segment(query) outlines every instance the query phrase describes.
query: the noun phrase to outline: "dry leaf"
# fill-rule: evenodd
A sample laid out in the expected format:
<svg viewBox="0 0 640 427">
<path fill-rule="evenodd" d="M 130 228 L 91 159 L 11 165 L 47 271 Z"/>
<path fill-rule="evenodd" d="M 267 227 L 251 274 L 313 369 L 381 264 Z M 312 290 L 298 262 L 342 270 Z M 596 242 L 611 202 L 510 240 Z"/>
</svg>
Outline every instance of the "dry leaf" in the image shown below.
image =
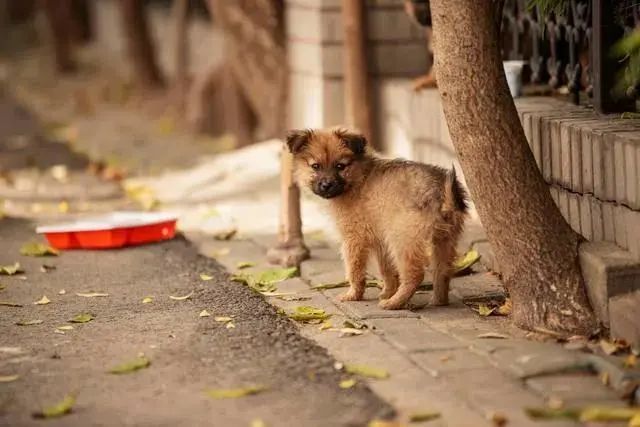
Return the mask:
<svg viewBox="0 0 640 427">
<path fill-rule="evenodd" d="M 640 427 L 640 414 L 636 415 L 629 421 L 628 427 Z"/>
<path fill-rule="evenodd" d="M 204 392 L 210 397 L 216 399 L 220 399 L 239 398 L 247 396 L 256 394 L 267 390 L 267 388 L 263 386 L 258 385 L 232 389 L 211 389 Z"/>
<path fill-rule="evenodd" d="M 59 295 L 63 295 L 66 294 L 66 290 L 65 289 L 61 289 L 58 293 Z"/>
<path fill-rule="evenodd" d="M 321 331 L 329 329 L 333 327 L 332 323 L 328 321 L 324 321 L 320 326 L 319 328 Z"/>
<path fill-rule="evenodd" d="M 605 371 L 600 374 L 600 379 L 603 385 L 608 386 L 610 382 L 610 376 L 609 372 Z"/>
<path fill-rule="evenodd" d="M 32 413 L 33 417 L 38 418 L 53 418 L 62 416 L 67 414 L 71 412 L 72 408 L 75 403 L 75 397 L 71 395 L 67 395 L 61 402 L 55 405 L 45 408 L 38 412 Z"/>
<path fill-rule="evenodd" d="M 493 423 L 491 424 L 495 427 L 503 427 L 507 425 L 508 421 L 507 417 L 503 414 L 498 412 L 492 412 L 488 414 L 487 415 L 487 419 Z"/>
<path fill-rule="evenodd" d="M 287 313 L 287 315 L 290 319 L 301 322 L 308 322 L 314 320 L 318 320 L 322 321 L 327 319 L 331 316 L 325 312 L 325 310 L 320 309 L 309 306 L 297 306 L 292 313 Z"/>
<path fill-rule="evenodd" d="M 30 242 L 23 245 L 20 250 L 20 254 L 26 256 L 42 257 L 43 256 L 56 256 L 60 254 L 58 250 L 47 245 L 35 242 Z"/>
<path fill-rule="evenodd" d="M 153 300 L 153 298 L 151 297 L 146 297 L 142 299 L 142 303 L 145 304 L 151 303 Z"/>
<path fill-rule="evenodd" d="M 625 359 L 623 363 L 623 366 L 626 368 L 632 368 L 636 367 L 637 363 L 637 356 L 634 354 L 629 354 Z"/>
<path fill-rule="evenodd" d="M 506 298 L 504 304 L 500 306 L 497 310 L 497 314 L 504 316 L 508 316 L 512 314 L 513 307 L 511 298 Z"/>
<path fill-rule="evenodd" d="M 71 325 L 61 325 L 63 326 L 58 326 L 56 329 L 64 331 L 72 330 L 75 328 Z"/>
<path fill-rule="evenodd" d="M 312 286 L 311 289 L 316 290 L 325 290 L 337 288 L 348 287 L 349 285 L 348 281 L 339 281 L 341 282 L 319 284 Z"/>
<path fill-rule="evenodd" d="M 205 309 L 206 310 L 202 310 L 199 314 L 199 317 L 209 317 L 210 315 L 210 313 Z"/>
<path fill-rule="evenodd" d="M 210 275 L 203 273 L 200 274 L 200 279 L 204 281 L 209 281 L 213 279 L 214 277 Z"/>
<path fill-rule="evenodd" d="M 216 240 L 222 241 L 226 241 L 230 240 L 237 234 L 238 230 L 234 228 L 233 229 L 225 230 L 214 234 L 213 237 Z"/>
<path fill-rule="evenodd" d="M 342 389 L 348 389 L 353 387 L 357 383 L 355 379 L 348 379 L 340 381 L 339 386 Z"/>
<path fill-rule="evenodd" d="M 236 264 L 236 268 L 239 269 L 243 269 L 250 268 L 255 266 L 255 263 L 247 261 L 241 261 Z"/>
<path fill-rule="evenodd" d="M 424 412 L 420 412 L 410 413 L 409 418 L 410 422 L 425 422 L 434 420 L 440 418 L 441 416 L 440 412 L 432 411 L 426 411 Z"/>
<path fill-rule="evenodd" d="M 311 300 L 311 297 L 303 296 L 283 295 L 268 295 L 264 292 L 263 295 L 271 296 L 275 296 L 279 299 L 285 301 L 291 302 L 292 301 L 304 301 Z"/>
<path fill-rule="evenodd" d="M 360 329 L 365 329 L 369 327 L 365 324 L 351 319 L 344 320 L 343 327 L 347 328 Z"/>
<path fill-rule="evenodd" d="M 67 201 L 63 201 L 58 204 L 58 211 L 61 213 L 68 213 L 70 209 L 70 206 L 68 202 Z"/>
<path fill-rule="evenodd" d="M 484 339 L 507 339 L 510 337 L 509 336 L 502 334 L 494 332 L 490 332 L 488 333 L 484 333 L 477 336 L 477 338 Z"/>
<path fill-rule="evenodd" d="M 120 364 L 109 370 L 109 373 L 116 374 L 125 374 L 130 373 L 149 367 L 151 363 L 149 359 L 143 356 L 140 356 L 130 361 Z"/>
<path fill-rule="evenodd" d="M 0 283 L 0 291 L 4 290 L 6 287 L 5 285 Z"/>
<path fill-rule="evenodd" d="M 599 344 L 604 353 L 608 355 L 612 355 L 617 353 L 628 348 L 628 344 L 624 342 L 620 341 L 609 341 L 601 338 Z"/>
<path fill-rule="evenodd" d="M 107 293 L 100 293 L 94 292 L 92 293 L 76 293 L 77 296 L 82 297 L 90 298 L 97 297 L 106 297 L 110 295 Z"/>
<path fill-rule="evenodd" d="M 193 295 L 194 291 L 191 291 L 190 293 L 184 296 L 178 296 L 180 297 L 174 296 L 169 296 L 169 298 L 173 300 L 180 301 L 188 299 Z"/>
<path fill-rule="evenodd" d="M 45 295 L 39 300 L 35 302 L 34 303 L 34 304 L 39 305 L 45 305 L 50 303 L 51 302 Z"/>
<path fill-rule="evenodd" d="M 253 419 L 251 422 L 250 427 L 266 427 L 266 423 L 263 420 L 259 419 Z"/>
<path fill-rule="evenodd" d="M 339 336 L 342 337 L 354 336 L 361 335 L 364 333 L 362 330 L 353 328 L 342 328 L 337 330 L 340 332 Z"/>
<path fill-rule="evenodd" d="M 489 307 L 485 304 L 480 304 L 478 307 L 478 312 L 480 316 L 486 317 L 491 315 L 496 309 L 495 307 L 491 308 Z"/>
<path fill-rule="evenodd" d="M 480 254 L 474 249 L 472 249 L 467 252 L 461 257 L 456 260 L 453 265 L 454 269 L 454 274 L 460 273 L 468 269 L 480 259 Z"/>
<path fill-rule="evenodd" d="M 20 321 L 16 322 L 16 325 L 21 326 L 29 326 L 36 325 L 44 323 L 44 321 L 42 320 L 23 320 L 25 321 Z"/>
<path fill-rule="evenodd" d="M 235 324 L 234 323 L 230 321 L 231 322 L 227 322 L 225 327 L 227 328 L 225 329 L 231 329 L 235 328 Z"/>
<path fill-rule="evenodd" d="M 344 366 L 346 372 L 352 374 L 370 378 L 379 379 L 385 379 L 389 377 L 389 373 L 385 369 L 377 368 L 365 365 L 355 364 L 348 364 Z"/>
<path fill-rule="evenodd" d="M 18 303 L 14 303 L 9 301 L 0 301 L 0 306 L 17 307 L 23 307 L 23 305 Z"/>
<path fill-rule="evenodd" d="M 74 316 L 71 320 L 70 318 L 69 322 L 74 323 L 86 323 L 92 321 L 94 318 L 94 316 L 88 313 L 84 313 Z"/>
<path fill-rule="evenodd" d="M 570 409 L 572 408 L 564 409 L 542 408 L 525 408 L 525 413 L 531 418 L 537 420 L 549 420 L 568 419 L 578 421 L 580 417 L 580 409 Z"/>
<path fill-rule="evenodd" d="M 40 271 L 44 273 L 47 273 L 51 271 L 56 269 L 56 266 L 54 265 L 48 264 L 44 264 L 40 267 Z"/>
<path fill-rule="evenodd" d="M 233 320 L 231 317 L 225 316 L 217 316 L 213 319 L 217 322 L 225 322 L 223 323 L 229 322 Z"/>
<path fill-rule="evenodd" d="M 628 421 L 640 415 L 640 408 L 609 407 L 587 407 L 582 410 L 579 418 L 581 422 L 599 421 L 603 422 L 624 421 Z"/>
<path fill-rule="evenodd" d="M 404 425 L 396 421 L 378 420 L 373 420 L 368 423 L 367 427 L 404 427 Z"/>
<path fill-rule="evenodd" d="M 13 275 L 25 272 L 21 269 L 21 267 L 20 263 L 16 262 L 15 264 L 9 265 L 0 266 L 0 275 Z"/>
<path fill-rule="evenodd" d="M 0 383 L 5 383 L 12 382 L 18 379 L 19 379 L 20 376 L 18 375 L 9 375 L 7 376 L 0 376 Z"/>
<path fill-rule="evenodd" d="M 221 248 L 211 252 L 210 256 L 215 258 L 228 255 L 230 253 L 230 249 L 228 248 Z"/>
</svg>

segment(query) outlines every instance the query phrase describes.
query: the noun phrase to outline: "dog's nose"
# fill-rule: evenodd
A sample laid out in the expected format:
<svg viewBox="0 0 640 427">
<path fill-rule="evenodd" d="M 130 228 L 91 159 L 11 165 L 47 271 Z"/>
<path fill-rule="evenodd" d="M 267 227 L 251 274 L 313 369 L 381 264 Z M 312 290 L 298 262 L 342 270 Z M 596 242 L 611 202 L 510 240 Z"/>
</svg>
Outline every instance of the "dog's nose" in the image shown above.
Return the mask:
<svg viewBox="0 0 640 427">
<path fill-rule="evenodd" d="M 319 184 L 319 189 L 323 192 L 325 192 L 331 189 L 333 185 L 333 182 L 329 180 L 322 180 Z"/>
</svg>

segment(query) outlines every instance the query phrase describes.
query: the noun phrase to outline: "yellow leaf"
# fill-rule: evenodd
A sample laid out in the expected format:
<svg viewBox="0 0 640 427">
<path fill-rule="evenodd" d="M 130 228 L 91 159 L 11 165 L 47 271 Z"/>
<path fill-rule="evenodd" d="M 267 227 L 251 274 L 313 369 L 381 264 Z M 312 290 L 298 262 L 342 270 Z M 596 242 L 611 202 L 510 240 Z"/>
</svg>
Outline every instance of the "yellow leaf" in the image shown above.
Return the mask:
<svg viewBox="0 0 640 427">
<path fill-rule="evenodd" d="M 183 296 L 169 296 L 169 298 L 173 300 L 180 301 L 185 300 L 189 298 L 193 295 L 194 291 L 192 291 L 188 294 Z"/>
<path fill-rule="evenodd" d="M 106 297 L 110 295 L 107 293 L 99 293 L 95 292 L 93 293 L 76 293 L 77 296 L 82 297 L 88 298 L 99 297 Z"/>
<path fill-rule="evenodd" d="M 500 306 L 497 310 L 498 315 L 507 316 L 511 315 L 513 308 L 512 301 L 510 298 L 506 298 L 504 304 Z"/>
<path fill-rule="evenodd" d="M 623 365 L 626 368 L 632 368 L 636 367 L 637 363 L 637 356 L 634 354 L 629 354 L 625 359 Z"/>
<path fill-rule="evenodd" d="M 149 367 L 151 363 L 149 359 L 143 356 L 139 356 L 131 361 L 120 364 L 109 370 L 109 373 L 116 374 L 124 374 L 133 372 Z"/>
<path fill-rule="evenodd" d="M 327 319 L 331 316 L 325 312 L 325 310 L 320 309 L 309 306 L 299 306 L 295 308 L 294 312 L 288 313 L 286 314 L 290 319 L 301 322 L 309 322 L 314 320 L 318 320 L 323 321 Z"/>
<path fill-rule="evenodd" d="M 583 409 L 580 415 L 580 422 L 600 421 L 604 422 L 617 421 L 628 421 L 640 415 L 640 408 L 603 407 L 588 407 Z"/>
<path fill-rule="evenodd" d="M 21 304 L 8 301 L 0 301 L 0 306 L 15 307 L 23 307 L 23 305 Z"/>
<path fill-rule="evenodd" d="M 58 204 L 58 211 L 61 213 L 68 213 L 70 208 L 70 206 L 68 202 L 67 201 L 63 201 Z"/>
<path fill-rule="evenodd" d="M 636 415 L 629 421 L 628 427 L 640 427 L 640 414 Z"/>
<path fill-rule="evenodd" d="M 268 389 L 263 386 L 257 386 L 251 386 L 239 388 L 229 389 L 211 389 L 204 392 L 209 396 L 215 399 L 222 399 L 239 398 L 251 395 L 257 394 Z"/>
<path fill-rule="evenodd" d="M 66 331 L 67 330 L 72 330 L 75 328 L 71 325 L 65 325 L 61 326 L 59 326 L 55 329 Z"/>
<path fill-rule="evenodd" d="M 229 322 L 233 320 L 231 317 L 225 316 L 217 316 L 213 319 L 217 322 L 222 322 L 224 323 Z"/>
<path fill-rule="evenodd" d="M 213 279 L 215 277 L 202 273 L 200 275 L 201 280 L 205 281 L 209 281 Z"/>
<path fill-rule="evenodd" d="M 507 339 L 510 337 L 508 335 L 492 332 L 488 333 L 479 334 L 476 338 L 487 339 Z"/>
<path fill-rule="evenodd" d="M 63 295 L 66 294 L 66 290 L 65 289 L 61 289 L 58 293 L 59 295 Z"/>
<path fill-rule="evenodd" d="M 27 326 L 38 325 L 44 323 L 44 321 L 42 320 L 36 319 L 38 320 L 28 320 L 20 321 L 16 322 L 16 325 L 21 326 Z"/>
<path fill-rule="evenodd" d="M 51 302 L 45 295 L 39 300 L 35 302 L 34 303 L 34 304 L 39 305 L 45 305 L 50 303 Z"/>
<path fill-rule="evenodd" d="M 320 326 L 319 329 L 322 331 L 332 328 L 333 326 L 331 322 L 325 320 Z"/>
<path fill-rule="evenodd" d="M 20 263 L 16 262 L 15 264 L 9 265 L 0 266 L 0 275 L 13 275 L 24 272 L 22 271 Z"/>
<path fill-rule="evenodd" d="M 226 230 L 218 232 L 213 235 L 213 239 L 221 241 L 226 241 L 230 240 L 237 234 L 238 230 L 234 228 L 232 229 Z"/>
<path fill-rule="evenodd" d="M 0 376 L 0 383 L 5 383 L 12 382 L 18 379 L 19 379 L 20 376 L 18 375 L 9 375 L 7 376 Z"/>
<path fill-rule="evenodd" d="M 152 303 L 153 299 L 152 297 L 146 297 L 142 299 L 142 303 L 145 304 Z"/>
<path fill-rule="evenodd" d="M 249 268 L 255 266 L 255 263 L 247 261 L 240 261 L 242 262 L 238 262 L 236 266 L 237 269 L 244 269 Z"/>
<path fill-rule="evenodd" d="M 211 252 L 211 256 L 215 258 L 228 255 L 230 253 L 230 249 L 228 248 L 221 248 Z"/>
<path fill-rule="evenodd" d="M 603 339 L 601 339 L 599 343 L 600 346 L 604 353 L 608 355 L 612 355 L 616 353 L 620 350 L 620 345 L 619 347 L 616 343 Z"/>
<path fill-rule="evenodd" d="M 453 265 L 455 274 L 459 273 L 469 268 L 474 264 L 480 259 L 480 254 L 474 249 L 472 249 L 467 252 L 461 257 L 456 260 Z"/>
<path fill-rule="evenodd" d="M 377 368 L 365 365 L 355 364 L 346 364 L 345 367 L 345 371 L 348 373 L 365 377 L 377 379 L 387 379 L 390 375 L 385 369 Z"/>
<path fill-rule="evenodd" d="M 231 321 L 226 323 L 226 327 L 227 329 L 231 329 L 235 328 L 235 324 Z"/>
<path fill-rule="evenodd" d="M 82 313 L 75 316 L 70 320 L 68 320 L 72 323 L 86 323 L 92 321 L 94 318 L 94 316 L 90 314 L 86 313 Z"/>
<path fill-rule="evenodd" d="M 23 245 L 20 250 L 20 254 L 26 256 L 40 257 L 45 256 L 56 256 L 60 254 L 58 250 L 47 245 L 35 242 L 31 242 Z"/>
<path fill-rule="evenodd" d="M 491 315 L 496 309 L 495 307 L 493 308 L 488 307 L 486 304 L 480 304 L 478 307 L 478 312 L 480 316 L 486 317 Z"/>
<path fill-rule="evenodd" d="M 199 317 L 209 317 L 210 315 L 210 313 L 205 309 L 206 310 L 202 310 L 199 314 Z"/>
<path fill-rule="evenodd" d="M 250 427 L 266 427 L 266 423 L 263 420 L 259 419 L 255 419 L 251 421 Z"/>
<path fill-rule="evenodd" d="M 441 413 L 434 411 L 426 411 L 424 412 L 416 412 L 409 415 L 409 418 L 410 422 L 424 422 L 431 421 L 437 419 L 441 417 Z"/>
<path fill-rule="evenodd" d="M 45 408 L 40 411 L 33 414 L 34 417 L 39 418 L 53 418 L 62 416 L 67 414 L 71 412 L 72 408 L 75 403 L 75 397 L 71 395 L 67 395 L 61 402 L 55 405 Z"/>
<path fill-rule="evenodd" d="M 367 424 L 368 427 L 404 427 L 404 425 L 400 423 L 395 421 L 377 420 L 373 420 Z"/>
<path fill-rule="evenodd" d="M 351 388 L 356 385 L 356 380 L 354 379 L 348 379 L 340 381 L 339 386 L 342 389 L 347 389 Z"/>
</svg>

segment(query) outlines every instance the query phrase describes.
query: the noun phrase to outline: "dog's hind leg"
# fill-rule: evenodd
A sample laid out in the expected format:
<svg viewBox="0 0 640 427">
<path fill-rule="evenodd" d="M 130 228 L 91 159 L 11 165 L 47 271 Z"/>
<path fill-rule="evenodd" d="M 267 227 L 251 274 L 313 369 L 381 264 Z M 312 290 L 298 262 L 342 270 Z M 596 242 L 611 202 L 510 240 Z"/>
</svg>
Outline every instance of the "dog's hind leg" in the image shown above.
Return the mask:
<svg viewBox="0 0 640 427">
<path fill-rule="evenodd" d="M 456 255 L 456 248 L 455 250 L 456 239 L 438 239 L 433 241 L 432 258 L 433 288 L 432 305 L 440 306 L 448 304 L 448 297 L 450 280 L 453 274 L 453 265 Z"/>
<path fill-rule="evenodd" d="M 363 299 L 365 289 L 367 260 L 368 260 L 368 249 L 366 243 L 352 238 L 350 239 L 345 239 L 342 250 L 347 278 L 351 288 L 345 293 L 339 296 L 339 301 L 358 301 Z"/>
<path fill-rule="evenodd" d="M 424 268 L 426 261 L 425 248 L 421 243 L 413 242 L 413 244 L 406 244 L 396 259 L 399 271 L 400 283 L 397 291 L 390 298 L 381 300 L 379 306 L 384 309 L 394 310 L 403 308 L 405 305 L 414 294 L 424 277 Z"/>
<path fill-rule="evenodd" d="M 387 250 L 384 246 L 380 245 L 376 249 L 376 256 L 381 276 L 382 274 L 383 283 L 383 287 L 379 297 L 380 300 L 388 299 L 395 294 L 399 286 L 399 274 L 391 257 Z"/>
</svg>

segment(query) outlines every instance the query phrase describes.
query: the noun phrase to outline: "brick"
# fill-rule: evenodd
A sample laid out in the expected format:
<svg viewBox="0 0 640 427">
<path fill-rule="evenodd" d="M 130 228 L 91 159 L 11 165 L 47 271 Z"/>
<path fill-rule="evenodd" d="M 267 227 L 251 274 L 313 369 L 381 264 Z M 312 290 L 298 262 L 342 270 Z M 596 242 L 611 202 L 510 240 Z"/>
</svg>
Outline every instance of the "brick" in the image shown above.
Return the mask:
<svg viewBox="0 0 640 427">
<path fill-rule="evenodd" d="M 551 196 L 557 206 L 559 206 L 559 190 L 558 188 L 554 186 L 550 186 L 550 190 Z"/>
<path fill-rule="evenodd" d="M 550 125 L 551 151 L 551 182 L 563 186 L 562 177 L 562 142 L 560 128 L 560 121 L 555 119 L 550 121 L 549 127 Z"/>
<path fill-rule="evenodd" d="M 560 176 L 559 178 L 561 183 L 564 187 L 573 191 L 578 191 L 572 188 L 572 151 L 570 127 L 568 126 L 567 121 L 564 120 L 559 122 L 560 130 Z"/>
<path fill-rule="evenodd" d="M 478 369 L 489 369 L 491 366 L 485 357 L 480 356 L 471 352 L 465 348 L 450 350 L 436 350 L 427 352 L 411 353 L 410 358 L 422 368 L 435 375 L 445 374 L 451 372 Z"/>
<path fill-rule="evenodd" d="M 581 161 L 582 175 L 582 192 L 594 194 L 594 182 L 593 155 L 592 134 L 587 132 L 583 132 L 578 127 L 574 128 L 575 138 L 579 138 L 581 140 L 582 148 L 582 157 Z"/>
<path fill-rule="evenodd" d="M 613 147 L 613 160 L 614 164 L 613 168 L 614 176 L 614 200 L 619 203 L 626 203 L 627 196 L 626 191 L 626 178 L 625 173 L 626 166 L 624 141 L 616 137 L 612 134 L 607 136 L 612 140 L 611 144 Z"/>
<path fill-rule="evenodd" d="M 411 41 L 403 44 L 377 42 L 370 47 L 370 54 L 369 61 L 371 74 L 377 76 L 404 77 L 414 77 L 426 72 L 429 66 L 429 61 L 425 45 L 423 41 Z"/>
<path fill-rule="evenodd" d="M 551 136 L 550 123 L 540 117 L 536 117 L 533 122 L 534 126 L 534 136 L 536 131 L 536 125 L 538 126 L 540 137 L 542 161 L 542 171 L 543 177 L 547 183 L 552 183 L 552 159 Z"/>
<path fill-rule="evenodd" d="M 626 220 L 626 207 L 619 205 L 614 205 L 614 221 L 615 241 L 621 248 L 627 249 L 628 247 L 627 239 Z"/>
<path fill-rule="evenodd" d="M 599 200 L 594 197 L 590 198 L 591 208 L 592 230 L 592 241 L 600 241 L 604 240 L 604 219 L 602 209 L 602 204 Z"/>
<path fill-rule="evenodd" d="M 420 315 L 408 310 L 384 310 L 378 306 L 378 295 L 380 291 L 377 289 L 367 288 L 365 295 L 365 300 L 352 302 L 339 302 L 337 299 L 339 295 L 343 293 L 347 289 L 333 289 L 323 292 L 334 301 L 342 311 L 351 317 L 361 320 L 388 318 L 416 318 Z M 412 302 L 425 299 L 425 295 L 417 294 L 412 298 Z"/>
<path fill-rule="evenodd" d="M 397 7 L 387 7 L 383 9 L 369 9 L 367 16 L 367 28 L 368 40 L 373 41 L 385 41 L 389 40 L 396 41 L 396 40 L 409 41 L 416 38 L 412 29 L 412 22 L 409 20 L 402 4 L 397 4 Z M 420 41 L 426 50 L 426 41 L 420 37 Z"/>
<path fill-rule="evenodd" d="M 611 310 L 608 302 L 612 297 L 640 289 L 640 262 L 631 254 L 608 242 L 585 242 L 580 245 L 579 252 L 579 259 L 586 287 L 591 304 L 599 318 L 605 325 L 609 324 Z"/>
<path fill-rule="evenodd" d="M 446 334 L 432 329 L 419 319 L 415 318 L 385 318 L 368 320 L 367 324 L 375 327 L 375 332 L 382 336 L 395 347 L 405 352 L 427 352 L 465 348 L 465 344 Z"/>
<path fill-rule="evenodd" d="M 602 384 L 602 381 L 595 375 L 553 375 L 530 379 L 526 381 L 526 385 L 536 391 L 547 399 L 553 398 L 563 401 L 567 407 L 572 407 L 574 403 L 578 402 L 585 403 L 590 400 L 592 404 L 597 402 L 618 400 L 617 395 L 613 390 Z"/>
<path fill-rule="evenodd" d="M 568 193 L 569 213 L 569 223 L 574 231 L 581 234 L 582 233 L 580 220 L 581 220 L 579 201 L 580 196 L 574 193 Z"/>
<path fill-rule="evenodd" d="M 583 186 L 582 182 L 584 170 L 582 166 L 583 156 L 583 147 L 580 132 L 573 126 L 569 128 L 570 151 L 571 155 L 571 183 L 570 187 L 574 192 L 583 193 Z M 586 147 L 586 151 L 590 151 L 590 147 Z"/>
<path fill-rule="evenodd" d="M 633 209 L 640 210 L 640 141 L 626 140 L 624 142 L 625 179 L 625 189 L 626 193 L 624 199 L 627 205 Z"/>
<path fill-rule="evenodd" d="M 534 132 L 533 125 L 533 117 L 531 113 L 525 112 L 523 115 L 523 125 L 524 131 L 533 154 L 537 165 L 540 171 L 542 171 L 542 158 L 540 136 L 539 127 L 537 127 L 536 132 Z"/>
<path fill-rule="evenodd" d="M 591 196 L 587 195 L 580 195 L 579 198 L 580 220 L 580 227 L 581 233 L 584 238 L 588 240 L 593 240 L 593 229 L 591 209 L 592 203 Z"/>
<path fill-rule="evenodd" d="M 615 242 L 615 228 L 614 205 L 611 203 L 607 203 L 605 202 L 601 204 L 602 211 L 603 225 L 604 234 L 603 235 L 603 240 L 610 242 Z"/>
<path fill-rule="evenodd" d="M 628 249 L 636 258 L 640 260 L 640 211 L 633 210 L 625 208 L 625 228 L 628 244 Z"/>
<path fill-rule="evenodd" d="M 569 194 L 566 190 L 562 189 L 559 189 L 558 194 L 558 204 L 560 211 L 567 222 L 569 222 L 569 199 L 568 194 Z"/>
<path fill-rule="evenodd" d="M 638 307 L 640 307 L 640 290 L 635 292 L 611 298 L 609 305 L 611 334 L 614 337 L 623 338 L 628 342 L 636 346 L 640 346 L 640 322 L 638 322 Z"/>
</svg>

